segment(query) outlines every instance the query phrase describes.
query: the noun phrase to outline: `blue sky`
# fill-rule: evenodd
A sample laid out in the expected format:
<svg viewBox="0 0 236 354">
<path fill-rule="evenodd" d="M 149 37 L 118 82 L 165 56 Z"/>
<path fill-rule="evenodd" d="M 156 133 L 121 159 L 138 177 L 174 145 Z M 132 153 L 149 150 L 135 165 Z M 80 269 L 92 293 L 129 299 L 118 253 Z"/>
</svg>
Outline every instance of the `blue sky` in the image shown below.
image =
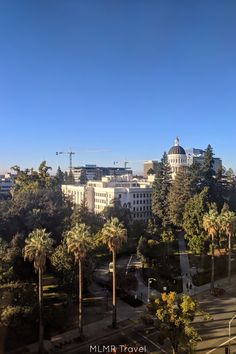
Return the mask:
<svg viewBox="0 0 236 354">
<path fill-rule="evenodd" d="M 142 160 L 160 158 L 164 150 L 168 150 L 177 134 L 183 147 L 197 147 L 204 148 L 211 143 L 217 156 L 222 157 L 224 165 L 236 169 L 235 143 L 236 127 L 236 0 L 141 0 L 20 0 L 6 0 L 0 2 L 0 114 L 1 126 L 0 151 L 0 171 L 4 172 L 15 164 L 25 167 L 37 166 L 44 159 L 55 169 L 59 163 L 64 169 L 68 165 L 67 156 L 56 156 L 55 152 L 72 148 L 76 153 L 73 164 L 95 163 L 112 166 L 113 161 L 137 161 L 129 164 L 136 170 L 141 171 Z"/>
</svg>

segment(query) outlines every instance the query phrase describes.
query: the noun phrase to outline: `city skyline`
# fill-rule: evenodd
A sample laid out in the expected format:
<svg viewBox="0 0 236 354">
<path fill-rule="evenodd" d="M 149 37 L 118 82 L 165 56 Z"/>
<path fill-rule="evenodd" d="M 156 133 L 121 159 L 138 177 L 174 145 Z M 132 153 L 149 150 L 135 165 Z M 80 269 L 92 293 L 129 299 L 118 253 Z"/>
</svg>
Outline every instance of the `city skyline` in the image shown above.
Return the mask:
<svg viewBox="0 0 236 354">
<path fill-rule="evenodd" d="M 0 61 L 0 95 L 1 99 L 0 114 L 3 131 L 0 141 L 1 152 L 0 173 L 7 172 L 12 165 L 17 164 L 22 168 L 37 167 L 43 159 L 55 170 L 59 164 L 64 169 L 69 166 L 67 156 L 56 156 L 56 151 L 75 150 L 74 165 L 94 164 L 112 166 L 114 161 L 129 161 L 159 159 L 173 144 L 176 135 L 180 136 L 180 143 L 184 148 L 193 147 L 205 149 L 210 142 L 216 156 L 221 158 L 225 167 L 232 167 L 236 172 L 236 161 L 234 155 L 234 136 L 236 129 L 235 117 L 236 113 L 235 92 L 236 72 L 235 68 L 236 52 L 234 41 L 236 30 L 235 18 L 236 6 L 235 1 L 221 2 L 199 2 L 151 1 L 147 4 L 141 1 L 112 3 L 108 1 L 93 2 L 55 1 L 37 3 L 25 0 L 20 3 L 16 1 L 1 3 L 0 17 L 2 54 Z M 142 171 L 142 162 L 132 162 L 129 166 L 137 172 Z"/>
</svg>

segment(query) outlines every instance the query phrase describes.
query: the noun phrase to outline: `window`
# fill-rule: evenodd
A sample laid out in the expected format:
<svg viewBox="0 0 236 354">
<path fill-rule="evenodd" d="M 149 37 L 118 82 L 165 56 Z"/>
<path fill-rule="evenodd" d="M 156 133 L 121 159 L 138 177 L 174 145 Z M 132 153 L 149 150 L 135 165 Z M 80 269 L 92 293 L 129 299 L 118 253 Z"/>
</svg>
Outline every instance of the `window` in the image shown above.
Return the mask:
<svg viewBox="0 0 236 354">
<path fill-rule="evenodd" d="M 135 211 L 135 207 L 133 207 L 133 211 Z"/>
<path fill-rule="evenodd" d="M 133 198 L 135 198 L 135 194 L 133 194 Z"/>
<path fill-rule="evenodd" d="M 119 199 L 121 199 L 122 195 L 120 193 L 119 195 Z"/>
</svg>

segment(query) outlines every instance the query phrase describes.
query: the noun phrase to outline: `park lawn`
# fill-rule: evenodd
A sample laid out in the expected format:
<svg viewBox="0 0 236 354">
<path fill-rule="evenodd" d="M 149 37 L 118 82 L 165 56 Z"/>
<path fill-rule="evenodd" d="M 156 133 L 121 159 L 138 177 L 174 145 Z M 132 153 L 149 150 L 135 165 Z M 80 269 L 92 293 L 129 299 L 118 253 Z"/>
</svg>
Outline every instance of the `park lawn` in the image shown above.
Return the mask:
<svg viewBox="0 0 236 354">
<path fill-rule="evenodd" d="M 189 258 L 190 264 L 191 267 L 195 266 L 197 271 L 196 275 L 193 276 L 193 282 L 195 286 L 200 286 L 211 282 L 211 255 L 197 255 L 189 254 Z M 228 255 L 224 254 L 225 255 L 219 255 L 215 256 L 215 279 L 216 281 L 222 278 L 223 278 L 227 277 L 228 273 Z M 236 263 L 235 254 L 232 254 L 231 271 L 231 275 L 236 274 Z"/>
</svg>

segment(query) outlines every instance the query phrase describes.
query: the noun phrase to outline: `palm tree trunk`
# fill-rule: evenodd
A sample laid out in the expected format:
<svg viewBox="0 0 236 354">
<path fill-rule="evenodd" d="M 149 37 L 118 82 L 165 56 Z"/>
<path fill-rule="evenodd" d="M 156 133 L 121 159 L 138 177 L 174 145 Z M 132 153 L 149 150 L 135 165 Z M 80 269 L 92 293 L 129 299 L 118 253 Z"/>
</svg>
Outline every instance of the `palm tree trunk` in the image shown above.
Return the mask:
<svg viewBox="0 0 236 354">
<path fill-rule="evenodd" d="M 82 262 L 83 261 L 79 260 L 79 336 L 81 340 L 83 336 L 83 277 L 82 279 L 83 274 L 82 269 Z"/>
<path fill-rule="evenodd" d="M 212 248 L 211 263 L 211 291 L 215 290 L 214 289 L 214 281 L 215 273 L 214 275 L 215 271 L 214 256 L 214 236 L 212 236 Z"/>
<path fill-rule="evenodd" d="M 228 237 L 228 282 L 230 285 L 231 281 L 231 234 L 229 234 Z"/>
<path fill-rule="evenodd" d="M 39 282 L 38 286 L 39 304 L 39 346 L 38 353 L 41 354 L 42 354 L 44 350 L 43 345 L 44 330 L 43 325 L 43 295 L 42 278 L 42 270 L 43 269 L 39 268 Z"/>
<path fill-rule="evenodd" d="M 114 250 L 112 251 L 113 263 L 113 288 L 112 305 L 113 312 L 112 315 L 112 327 L 115 328 L 117 327 L 117 311 L 116 294 L 116 254 Z"/>
</svg>

